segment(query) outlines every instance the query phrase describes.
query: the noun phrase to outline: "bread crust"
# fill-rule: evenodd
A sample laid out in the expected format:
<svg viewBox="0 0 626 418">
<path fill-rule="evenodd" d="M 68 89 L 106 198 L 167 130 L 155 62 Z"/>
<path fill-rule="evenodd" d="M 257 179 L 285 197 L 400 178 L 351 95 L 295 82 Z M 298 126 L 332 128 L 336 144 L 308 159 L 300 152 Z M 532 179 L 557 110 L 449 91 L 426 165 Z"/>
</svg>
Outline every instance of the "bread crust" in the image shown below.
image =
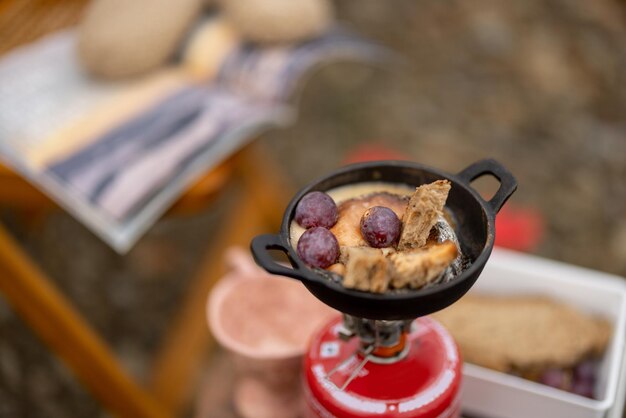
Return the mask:
<svg viewBox="0 0 626 418">
<path fill-rule="evenodd" d="M 350 247 L 346 249 L 346 259 L 347 257 L 343 286 L 347 288 L 351 288 L 364 291 L 368 291 L 378 293 L 384 293 L 388 288 L 390 278 L 388 260 L 380 249 L 368 247 Z"/>
<path fill-rule="evenodd" d="M 392 287 L 399 288 L 409 287 L 415 289 L 420 288 L 432 282 L 442 274 L 458 254 L 456 245 L 450 241 L 439 244 L 434 243 L 416 250 L 400 252 L 395 252 L 389 256 L 392 266 L 391 273 L 392 277 L 391 282 Z"/>
<path fill-rule="evenodd" d="M 447 180 L 438 180 L 434 182 L 417 187 L 415 192 L 410 199 L 402 220 L 402 229 L 398 245 L 398 251 L 404 251 L 422 247 L 426 244 L 428 238 L 431 230 L 439 218 L 444 215 L 443 210 L 449 192 L 451 188 L 451 183 Z"/>
</svg>

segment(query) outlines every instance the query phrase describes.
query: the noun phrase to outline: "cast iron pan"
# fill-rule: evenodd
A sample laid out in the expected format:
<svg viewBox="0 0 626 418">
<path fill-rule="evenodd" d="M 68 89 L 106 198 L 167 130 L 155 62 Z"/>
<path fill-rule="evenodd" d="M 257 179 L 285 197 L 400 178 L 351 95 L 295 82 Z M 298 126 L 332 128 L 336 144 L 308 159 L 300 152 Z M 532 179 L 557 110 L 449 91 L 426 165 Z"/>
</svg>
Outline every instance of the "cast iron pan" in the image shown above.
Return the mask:
<svg viewBox="0 0 626 418">
<path fill-rule="evenodd" d="M 314 296 L 326 304 L 344 313 L 364 318 L 384 320 L 410 319 L 429 314 L 444 308 L 453 303 L 466 293 L 476 281 L 492 251 L 495 235 L 495 215 L 517 188 L 517 182 L 511 173 L 495 160 L 487 159 L 475 163 L 454 175 L 415 163 L 403 161 L 380 161 L 351 165 L 340 169 L 302 189 L 291 201 L 284 214 L 280 234 L 259 235 L 252 240 L 251 249 L 256 262 L 270 273 L 286 276 L 300 280 Z M 471 261 L 471 265 L 449 282 L 420 290 L 411 290 L 401 293 L 377 294 L 344 288 L 341 284 L 332 282 L 304 264 L 290 244 L 289 231 L 297 203 L 306 194 L 312 191 L 325 191 L 341 186 L 360 182 L 377 181 L 400 183 L 416 186 L 434 181 L 439 179 L 448 179 L 452 184 L 446 205 L 457 221 L 456 232 L 462 251 Z M 491 175 L 500 182 L 499 189 L 490 200 L 486 201 L 469 185 L 472 181 L 484 175 Z M 268 250 L 278 250 L 287 254 L 293 269 L 275 262 Z"/>
</svg>

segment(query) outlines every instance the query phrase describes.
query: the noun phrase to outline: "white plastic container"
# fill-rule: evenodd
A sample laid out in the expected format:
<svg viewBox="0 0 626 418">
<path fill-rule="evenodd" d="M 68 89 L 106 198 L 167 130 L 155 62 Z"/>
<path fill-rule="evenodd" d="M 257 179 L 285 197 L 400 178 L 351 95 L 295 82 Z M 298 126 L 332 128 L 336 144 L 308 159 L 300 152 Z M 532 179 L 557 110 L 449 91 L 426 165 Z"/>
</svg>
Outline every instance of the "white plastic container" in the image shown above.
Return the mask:
<svg viewBox="0 0 626 418">
<path fill-rule="evenodd" d="M 463 411 L 469 414 L 487 418 L 615 418 L 622 416 L 624 397 L 624 358 L 626 323 L 626 282 L 622 278 L 590 270 L 509 251 L 496 249 L 471 292 L 494 294 L 542 294 L 571 305 L 582 311 L 600 315 L 610 321 L 613 327 L 612 338 L 600 364 L 595 400 L 586 398 L 514 376 L 466 363 L 464 367 Z"/>
</svg>

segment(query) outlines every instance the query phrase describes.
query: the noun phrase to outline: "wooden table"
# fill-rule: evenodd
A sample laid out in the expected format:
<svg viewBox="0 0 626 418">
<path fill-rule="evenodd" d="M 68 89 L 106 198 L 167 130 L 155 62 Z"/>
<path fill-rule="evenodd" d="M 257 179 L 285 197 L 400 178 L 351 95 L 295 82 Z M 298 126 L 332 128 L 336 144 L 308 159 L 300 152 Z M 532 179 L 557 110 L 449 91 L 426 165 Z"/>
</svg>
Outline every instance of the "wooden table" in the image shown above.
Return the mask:
<svg viewBox="0 0 626 418">
<path fill-rule="evenodd" d="M 177 318 L 174 318 L 164 344 L 155 361 L 149 390 L 142 388 L 126 373 L 104 341 L 90 326 L 67 298 L 54 286 L 53 281 L 43 273 L 0 224 L 0 291 L 14 309 L 32 329 L 73 371 L 80 380 L 103 405 L 116 415 L 134 417 L 157 417 L 177 415 L 185 406 L 201 372 L 198 368 L 212 343 L 205 321 L 205 308 L 206 298 L 211 287 L 222 274 L 222 257 L 224 249 L 232 245 L 248 246 L 251 238 L 258 233 L 277 228 L 287 201 L 289 187 L 284 187 L 284 180 L 275 171 L 275 166 L 258 146 L 252 145 L 207 174 L 184 194 L 168 213 L 173 214 L 206 208 L 222 189 L 237 182 L 243 186 L 228 216 L 223 221 L 212 246 L 208 249 L 184 300 Z M 53 203 L 19 176 L 5 167 L 0 167 L 0 206 L 21 210 L 30 216 L 54 209 Z"/>
</svg>

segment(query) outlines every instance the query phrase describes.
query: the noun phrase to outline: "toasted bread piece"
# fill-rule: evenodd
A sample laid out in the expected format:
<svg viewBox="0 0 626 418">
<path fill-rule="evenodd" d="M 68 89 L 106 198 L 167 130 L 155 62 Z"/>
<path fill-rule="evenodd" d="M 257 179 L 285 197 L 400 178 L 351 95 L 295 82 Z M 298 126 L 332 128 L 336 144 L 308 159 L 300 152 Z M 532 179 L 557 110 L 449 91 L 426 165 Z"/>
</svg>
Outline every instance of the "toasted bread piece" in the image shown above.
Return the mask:
<svg viewBox="0 0 626 418">
<path fill-rule="evenodd" d="M 426 243 L 432 228 L 435 224 L 440 216 L 443 216 L 443 210 L 451 185 L 448 180 L 438 180 L 434 182 L 417 187 L 415 192 L 411 197 L 406 210 L 402 219 L 402 229 L 398 245 L 398 250 L 403 251 L 423 247 Z"/>
<path fill-rule="evenodd" d="M 392 266 L 391 273 L 391 283 L 392 287 L 397 288 L 410 287 L 414 289 L 420 288 L 436 279 L 450 264 L 457 257 L 458 253 L 456 245 L 450 241 L 439 244 L 435 243 L 416 250 L 392 253 L 389 257 Z"/>
<path fill-rule="evenodd" d="M 341 246 L 340 249 L 340 255 L 336 263 L 346 265 L 348 261 L 350 249 L 355 248 L 371 248 L 366 245 L 364 246 L 355 247 Z M 396 252 L 392 247 L 382 248 L 378 249 L 385 258 L 392 254 Z M 344 272 L 345 274 L 345 269 Z"/>
<path fill-rule="evenodd" d="M 434 315 L 451 333 L 459 345 L 465 360 L 475 364 L 506 372 L 514 370 L 521 373 L 534 373 L 549 367 L 569 368 L 574 366 L 591 355 L 597 355 L 605 350 L 611 333 L 611 327 L 606 321 L 584 314 L 569 306 L 544 297 L 532 296 L 481 296 L 467 295 L 456 303 Z"/>
<path fill-rule="evenodd" d="M 327 270 L 333 273 L 337 274 L 341 276 L 345 275 L 345 265 L 341 263 L 337 263 L 333 264 L 326 269 Z"/>
<path fill-rule="evenodd" d="M 366 210 L 374 206 L 384 206 L 392 209 L 401 220 L 408 204 L 408 198 L 406 197 L 386 192 L 378 192 L 372 194 L 342 202 L 338 207 L 338 222 L 329 230 L 334 234 L 338 241 L 340 246 L 353 247 L 366 246 L 368 245 L 362 236 L 360 230 L 360 222 L 363 215 Z"/>
<path fill-rule="evenodd" d="M 381 250 L 368 247 L 350 247 L 346 249 L 347 260 L 343 282 L 343 286 L 347 288 L 352 288 L 364 291 L 369 291 L 379 293 L 383 293 L 388 289 L 389 281 L 389 266 L 388 261 Z"/>
</svg>

